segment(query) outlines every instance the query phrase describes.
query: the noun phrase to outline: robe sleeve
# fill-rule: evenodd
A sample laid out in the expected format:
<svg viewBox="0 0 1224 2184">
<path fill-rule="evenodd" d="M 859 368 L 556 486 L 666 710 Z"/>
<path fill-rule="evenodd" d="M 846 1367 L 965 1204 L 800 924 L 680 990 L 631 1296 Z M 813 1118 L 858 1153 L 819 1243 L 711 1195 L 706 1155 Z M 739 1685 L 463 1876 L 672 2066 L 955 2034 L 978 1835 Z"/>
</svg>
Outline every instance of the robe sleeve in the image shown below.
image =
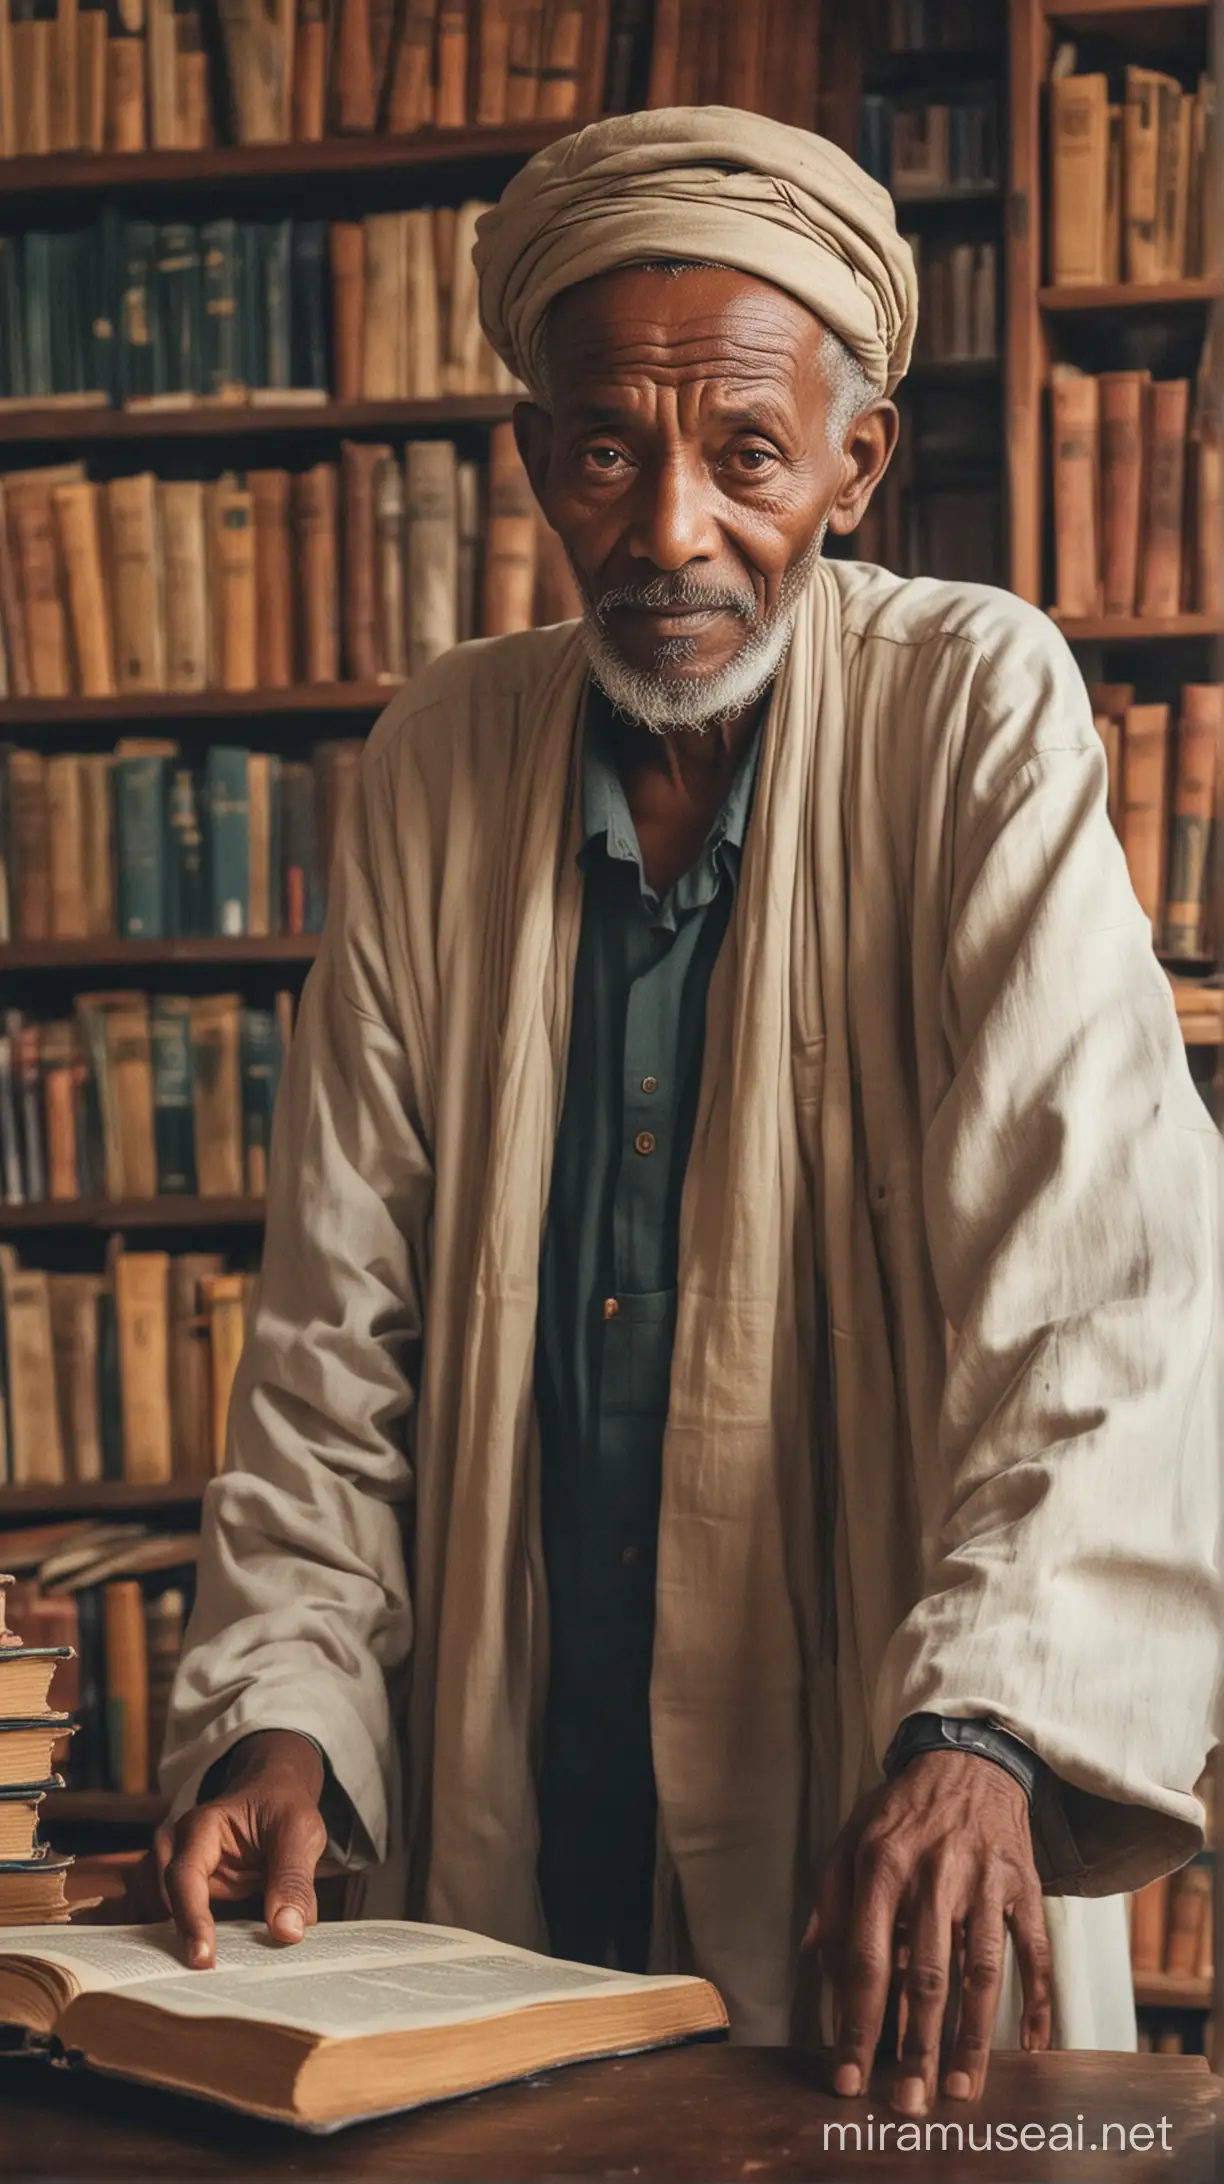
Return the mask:
<svg viewBox="0 0 1224 2184">
<path fill-rule="evenodd" d="M 1008 714 L 1007 677 L 990 682 L 970 731 L 957 787 L 942 1016 L 952 1076 L 926 1128 L 923 1173 L 924 1220 L 936 1283 L 953 1340 L 940 1423 L 943 1523 L 925 1543 L 925 1593 L 892 1640 L 876 1726 L 883 1742 L 906 1714 L 993 1715 L 1049 1764 L 1033 1814 L 1038 1866 L 1049 1889 L 1090 1895 L 1132 1888 L 1191 1855 L 1201 1844 L 1202 1808 L 1192 1791 L 1208 1750 L 1222 1615 L 1217 1570 L 1217 1138 L 1189 1073 L 1173 1000 L 1106 812 L 1106 768 L 1076 669 L 1054 634 L 1027 719 Z"/>
<path fill-rule="evenodd" d="M 176 1683 L 161 1778 L 175 1814 L 191 1804 L 207 1771 L 239 1738 L 261 1728 L 292 1728 L 317 1739 L 355 1816 L 353 1854 L 382 1858 L 397 1816 L 399 1767 L 385 1679 L 410 1652 L 412 1624 L 403 1535 L 411 1500 L 410 1423 L 422 1332 L 426 1232 L 432 1197 L 431 1166 L 398 1017 L 393 968 L 403 974 L 392 919 L 396 880 L 374 816 L 390 802 L 380 756 L 366 758 L 333 870 L 324 936 L 306 987 L 275 1111 L 263 1276 L 230 1403 L 226 1471 L 206 1488 L 196 1602 Z"/>
</svg>

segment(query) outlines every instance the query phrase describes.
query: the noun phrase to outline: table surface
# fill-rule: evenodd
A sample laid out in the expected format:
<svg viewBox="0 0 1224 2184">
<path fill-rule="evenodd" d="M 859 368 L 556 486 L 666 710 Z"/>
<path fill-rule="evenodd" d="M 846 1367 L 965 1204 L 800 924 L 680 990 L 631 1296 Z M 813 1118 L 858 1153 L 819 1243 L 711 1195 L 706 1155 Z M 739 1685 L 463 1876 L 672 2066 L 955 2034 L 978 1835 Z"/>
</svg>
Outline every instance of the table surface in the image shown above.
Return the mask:
<svg viewBox="0 0 1224 2184">
<path fill-rule="evenodd" d="M 818 2184 L 871 2184 L 903 2178 L 907 2184 L 1077 2184 L 1077 2180 L 1212 2184 L 1220 2085 L 1200 2058 L 1083 2053 L 996 2056 L 984 2102 L 973 2108 L 941 2101 L 929 2120 L 962 2124 L 965 2151 L 935 2135 L 923 2151 L 879 2150 L 880 2124 L 893 2122 L 882 2099 L 838 2102 L 827 2091 L 827 2063 L 774 2050 L 699 2045 L 561 2070 L 451 2103 L 325 2137 L 308 2136 L 217 2109 L 20 2058 L 0 2060 L 0 2176 L 17 2180 L 197 2179 L 296 2179 L 298 2184 L 334 2179 L 515 2184 L 593 2178 L 634 2180 L 634 2184 L 763 2184 L 806 2178 Z M 1066 2124 L 1077 2135 L 1081 2118 L 1083 2151 L 985 2149 L 985 2127 Z M 1154 2150 L 1118 2152 L 1118 2124 L 1151 2126 Z M 836 2130 L 826 2143 L 826 2125 L 857 2122 L 861 2150 L 844 2149 Z M 1158 2128 L 1163 2117 L 1169 2127 L 1163 2152 Z M 1116 2129 L 1101 2151 L 1103 2124 Z"/>
</svg>

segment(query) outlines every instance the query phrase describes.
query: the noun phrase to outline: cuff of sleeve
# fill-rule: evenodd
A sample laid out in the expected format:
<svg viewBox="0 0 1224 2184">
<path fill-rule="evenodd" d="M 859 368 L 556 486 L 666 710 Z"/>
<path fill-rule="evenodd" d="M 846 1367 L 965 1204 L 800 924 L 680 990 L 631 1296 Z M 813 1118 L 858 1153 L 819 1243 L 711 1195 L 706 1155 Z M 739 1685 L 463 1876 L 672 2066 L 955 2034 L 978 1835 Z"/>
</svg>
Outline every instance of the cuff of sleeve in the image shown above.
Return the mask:
<svg viewBox="0 0 1224 2184">
<path fill-rule="evenodd" d="M 162 1767 L 162 1785 L 171 1798 L 169 1818 L 172 1822 L 199 1801 L 209 1779 L 239 1741 L 257 1732 L 278 1729 L 299 1733 L 317 1746 L 325 1763 L 325 1789 L 319 1807 L 329 1832 L 328 1855 L 349 1866 L 383 1862 L 387 1854 L 388 1830 L 387 1792 L 378 1755 L 367 1729 L 341 1694 L 328 1691 L 326 1747 L 317 1735 L 320 1726 L 318 1705 L 305 1709 L 297 1697 L 262 1690 L 242 1696 L 212 1722 L 205 1736 L 175 1755 L 170 1767 Z M 333 1794 L 330 1804 L 324 1802 L 330 1788 Z"/>
</svg>

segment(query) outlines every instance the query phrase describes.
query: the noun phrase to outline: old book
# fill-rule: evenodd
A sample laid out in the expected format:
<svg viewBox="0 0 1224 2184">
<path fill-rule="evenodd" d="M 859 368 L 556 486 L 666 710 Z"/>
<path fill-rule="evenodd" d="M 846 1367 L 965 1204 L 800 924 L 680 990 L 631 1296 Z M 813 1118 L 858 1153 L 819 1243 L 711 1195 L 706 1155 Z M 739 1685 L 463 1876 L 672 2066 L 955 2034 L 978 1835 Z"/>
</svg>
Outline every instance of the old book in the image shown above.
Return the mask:
<svg viewBox="0 0 1224 2184">
<path fill-rule="evenodd" d="M 456 525 L 457 547 L 456 578 L 456 641 L 465 642 L 478 635 L 482 587 L 481 553 L 483 542 L 483 526 L 481 510 L 481 478 L 479 465 L 469 459 L 456 464 Z"/>
<path fill-rule="evenodd" d="M 150 1040 L 153 1078 L 154 1133 L 158 1196 L 196 1194 L 194 1138 L 194 1106 L 191 1031 L 191 1004 L 187 997 L 157 993 L 150 996 Z"/>
<path fill-rule="evenodd" d="M 530 628 L 535 580 L 535 504 L 510 423 L 495 425 L 490 435 L 489 474 L 489 509 L 485 541 L 483 632 L 487 635 L 499 635 Z"/>
<path fill-rule="evenodd" d="M 205 1482 L 213 1473 L 212 1402 L 208 1318 L 200 1292 L 201 1279 L 222 1273 L 223 1259 L 217 1254 L 192 1253 L 173 1256 L 169 1267 L 169 1354 L 175 1476 L 186 1481 Z"/>
<path fill-rule="evenodd" d="M 373 48 L 372 0 L 337 0 L 335 44 L 333 58 L 334 124 L 340 132 L 373 132 L 377 122 L 377 92 Z"/>
<path fill-rule="evenodd" d="M 201 1197 L 242 1197 L 244 1188 L 240 1054 L 241 999 L 237 996 L 209 994 L 192 999 L 192 1034 L 197 1186 Z"/>
<path fill-rule="evenodd" d="M 1056 76 L 1050 85 L 1051 173 L 1052 185 L 1051 276 L 1058 285 L 1094 285 L 1107 279 L 1107 215 L 1109 156 L 1109 116 L 1108 83 L 1105 74 Z"/>
<path fill-rule="evenodd" d="M 1165 855 L 1168 824 L 1168 754 L 1171 708 L 1166 704 L 1145 704 L 1130 706 L 1125 715 L 1123 770 L 1124 792 L 1122 840 L 1133 889 L 1156 934 L 1160 929 L 1164 899 Z"/>
<path fill-rule="evenodd" d="M 244 296 L 240 296 L 245 234 L 231 218 L 220 218 L 200 225 L 201 279 L 200 386 L 203 401 L 209 404 L 228 405 L 246 400 L 248 371 L 254 376 L 253 337 Z"/>
<path fill-rule="evenodd" d="M 1168 113 L 1168 152 L 1162 159 L 1162 190 L 1160 227 L 1162 256 L 1168 279 L 1180 279 L 1186 273 L 1189 218 L 1189 197 L 1192 151 L 1192 125 L 1196 102 L 1193 94 L 1182 92 Z M 1166 117 L 1162 109 L 1162 127 Z"/>
<path fill-rule="evenodd" d="M 448 238 L 439 228 L 435 233 L 435 256 L 439 273 L 439 305 L 445 305 L 445 316 L 440 315 L 441 391 L 450 394 L 474 394 L 481 391 L 482 331 L 477 310 L 476 281 L 472 252 L 476 237 L 476 224 L 484 207 L 477 201 L 467 201 L 455 215 L 449 240 L 449 264 L 443 269 Z"/>
<path fill-rule="evenodd" d="M 47 1790 L 63 1786 L 61 1777 L 56 1775 L 43 1784 L 0 1788 L 0 1859 L 29 1859 L 33 1854 L 37 1838 L 41 1805 Z"/>
<path fill-rule="evenodd" d="M 103 1587 L 103 1611 L 109 1774 L 112 1790 L 140 1794 L 149 1788 L 148 1719 L 148 1681 L 142 1585 L 134 1579 L 113 1582 Z"/>
<path fill-rule="evenodd" d="M 84 1119 L 82 1098 L 84 1073 L 83 1060 L 72 1022 L 54 1019 L 38 1027 L 38 1046 L 45 1125 L 46 1179 L 47 1197 L 61 1202 L 82 1197 L 83 1165 L 81 1157 Z"/>
<path fill-rule="evenodd" d="M 1163 1875 L 1131 1896 L 1131 1959 L 1133 1971 L 1137 1974 L 1162 1971 L 1164 1967 L 1165 1945 L 1170 1876 Z"/>
<path fill-rule="evenodd" d="M 10 12 L 11 63 L 19 92 L 14 101 L 15 149 L 20 156 L 44 156 L 52 150 L 51 115 L 51 75 L 55 25 L 53 5 L 41 4 L 36 0 L 17 0 Z"/>
<path fill-rule="evenodd" d="M 297 11 L 292 87 L 293 113 L 292 135 L 295 142 L 319 142 L 325 134 L 329 51 L 329 0 L 299 0 Z"/>
<path fill-rule="evenodd" d="M 54 487 L 52 496 L 55 509 L 70 618 L 77 687 L 83 696 L 112 697 L 117 691 L 111 636 L 111 616 L 102 556 L 101 487 L 92 481 Z"/>
<path fill-rule="evenodd" d="M 407 316 L 407 333 L 403 361 L 405 393 L 412 399 L 434 399 L 441 393 L 437 276 L 434 257 L 434 229 L 432 213 L 426 209 L 404 214 L 404 291 Z"/>
<path fill-rule="evenodd" d="M 395 134 L 409 133 L 431 125 L 434 120 L 433 52 L 438 0 L 407 0 L 392 66 L 388 111 L 388 129 Z"/>
<path fill-rule="evenodd" d="M 1161 101 L 1175 96 L 1180 102 L 1180 86 L 1172 78 L 1133 64 L 1127 67 L 1124 121 L 1124 254 L 1127 280 L 1148 283 L 1163 279 L 1159 224 L 1161 180 Z"/>
<path fill-rule="evenodd" d="M 14 87 L 12 31 L 12 15 L 10 0 L 0 0 L 0 158 L 16 157 L 19 148 Z"/>
<path fill-rule="evenodd" d="M 14 553 L 4 485 L 0 481 L 0 630 L 3 634 L 10 695 L 25 697 L 33 694 L 33 688 L 23 606 Z"/>
<path fill-rule="evenodd" d="M 379 681 L 402 682 L 407 671 L 404 567 L 405 545 L 405 503 L 404 478 L 396 455 L 389 451 L 374 469 L 372 484 L 373 528 L 374 532 L 375 652 Z"/>
<path fill-rule="evenodd" d="M 108 43 L 107 10 L 102 0 L 86 0 L 77 7 L 77 87 L 79 148 L 84 151 L 102 152 L 106 144 Z"/>
<path fill-rule="evenodd" d="M 337 475 L 335 465 L 323 462 L 295 476 L 293 491 L 293 519 L 299 577 L 300 655 L 303 681 L 309 684 L 338 682 L 340 675 L 339 625 L 339 564 L 337 530 Z"/>
<path fill-rule="evenodd" d="M 146 65 L 144 0 L 110 0 L 108 13 L 106 149 L 118 152 L 143 151 L 146 147 Z"/>
<path fill-rule="evenodd" d="M 373 487 L 378 465 L 390 457 L 391 450 L 382 444 L 343 442 L 341 451 L 344 498 L 344 619 L 346 664 L 349 677 L 356 681 L 374 681 L 379 675 L 377 597 Z"/>
<path fill-rule="evenodd" d="M 407 216 L 400 213 L 371 214 L 364 222 L 364 255 L 362 353 L 362 394 L 367 402 L 402 399 L 408 392 L 408 268 L 407 259 L 408 235 Z"/>
<path fill-rule="evenodd" d="M 458 496 L 456 450 L 452 442 L 439 440 L 410 443 L 405 452 L 407 520 L 407 672 L 414 676 L 458 642 Z"/>
<path fill-rule="evenodd" d="M 1146 500 L 1147 514 L 1137 612 L 1146 619 L 1175 617 L 1181 606 L 1184 515 L 1185 458 L 1189 407 L 1188 380 L 1155 381 L 1150 392 Z"/>
<path fill-rule="evenodd" d="M 148 995 L 142 992 L 83 997 L 101 1004 L 105 1029 L 107 1074 L 116 1113 L 123 1186 L 120 1196 L 147 1199 L 156 1196 L 157 1185 L 153 1101 L 153 1087 Z"/>
<path fill-rule="evenodd" d="M 364 394 L 365 224 L 359 221 L 336 221 L 329 226 L 329 247 L 332 282 L 333 360 L 336 399 L 343 401 L 360 401 Z"/>
<path fill-rule="evenodd" d="M 1172 1877 L 1169 1899 L 1164 1970 L 1168 1973 L 1184 1978 L 1196 1977 L 1203 1934 L 1211 1915 L 1212 1875 L 1209 1865 L 1196 1862 L 1182 1869 Z"/>
<path fill-rule="evenodd" d="M 3 1303 L 8 1437 L 8 1477 L 13 1485 L 64 1484 L 66 1476 L 55 1376 L 49 1281 L 46 1271 L 22 1268 L 12 1247 L 0 1244 L 0 1297 Z"/>
<path fill-rule="evenodd" d="M 82 939 L 88 937 L 85 899 L 81 883 L 84 860 L 84 814 L 82 790 L 83 760 L 73 754 L 56 754 L 47 759 L 46 776 L 52 936 L 58 939 Z"/>
<path fill-rule="evenodd" d="M 145 1641 L 148 1681 L 148 1746 L 150 1779 L 155 1782 L 163 1746 L 175 1674 L 182 1651 L 186 1613 L 185 1597 L 181 1588 L 172 1586 L 144 1603 Z"/>
<path fill-rule="evenodd" d="M 169 1480 L 172 1474 L 172 1444 L 168 1365 L 168 1299 L 169 1255 L 163 1252 L 119 1252 L 114 1257 L 113 1278 L 119 1357 L 124 1479 L 131 1483 L 150 1484 Z"/>
<path fill-rule="evenodd" d="M 1205 950 L 1207 899 L 1218 768 L 1224 737 L 1224 684 L 1187 684 L 1182 687 L 1173 788 L 1167 899 L 1164 926 L 1165 954 L 1182 958 L 1195 957 Z"/>
<path fill-rule="evenodd" d="M 249 753 L 244 747 L 213 744 L 206 755 L 204 800 L 210 849 L 208 868 L 210 902 L 209 930 L 218 936 L 237 937 L 249 932 L 250 852 Z"/>
<path fill-rule="evenodd" d="M 247 1191 L 258 1198 L 267 1195 L 272 1122 L 280 1078 L 282 1059 L 277 1018 L 272 1010 L 248 1007 L 243 1010 L 241 1030 L 241 1057 L 245 1170 Z"/>
<path fill-rule="evenodd" d="M 277 1958 L 277 1980 L 268 1989 L 263 1929 L 255 1922 L 221 1923 L 217 1935 L 217 1973 L 229 1999 L 225 2017 L 201 2016 L 171 1927 L 94 1929 L 87 1935 L 90 1987 L 84 1987 L 71 1953 L 77 1930 L 60 1947 L 52 1935 L 19 1935 L 0 1955 L 0 2018 L 44 2040 L 50 2034 L 100 2070 L 189 2092 L 306 2128 L 333 2127 L 390 2109 L 409 2108 L 583 2059 L 722 2035 L 728 2022 L 721 2000 L 708 1982 L 686 1975 L 636 1975 L 571 1964 L 453 1929 L 387 1921 L 316 1925 L 301 1945 Z M 133 2004 L 123 1991 L 142 1955 L 149 1964 Z M 366 2000 L 362 1973 L 378 1980 L 375 1999 Z"/>
<path fill-rule="evenodd" d="M 209 59 L 200 7 L 195 0 L 173 0 L 176 33 L 174 67 L 176 92 L 178 142 L 181 149 L 205 149 L 211 146 L 214 136 L 211 88 L 209 77 Z"/>
<path fill-rule="evenodd" d="M 205 487 L 199 480 L 162 480 L 157 487 L 163 583 L 164 647 L 166 688 L 172 692 L 198 692 L 207 687 L 209 632 L 205 506 Z"/>
<path fill-rule="evenodd" d="M 80 1483 L 92 1483 L 103 1478 L 98 1357 L 99 1305 L 105 1282 L 101 1274 L 69 1273 L 50 1276 L 50 1308 L 55 1368 L 67 1478 Z"/>
<path fill-rule="evenodd" d="M 205 489 L 209 543 L 208 569 L 211 616 L 212 680 L 217 687 L 231 691 L 251 690 L 258 686 L 256 573 L 252 494 L 236 473 L 230 472 Z"/>
<path fill-rule="evenodd" d="M 161 598 L 161 566 L 156 477 L 148 472 L 112 479 L 105 485 L 116 679 L 122 695 L 159 691 L 165 688 L 165 663 Z"/>
<path fill-rule="evenodd" d="M 506 122 L 512 0 L 484 0 L 478 12 L 479 46 L 476 85 L 475 119 L 477 126 L 500 126 Z"/>
<path fill-rule="evenodd" d="M 218 0 L 218 12 L 231 90 L 237 142 L 247 144 L 287 141 L 289 136 L 294 13 L 292 0 Z"/>
<path fill-rule="evenodd" d="M 179 144 L 179 121 L 175 18 L 173 0 L 145 0 L 149 142 L 156 149 L 176 149 Z"/>
<path fill-rule="evenodd" d="M 78 55 L 78 0 L 56 0 L 55 16 L 50 44 L 49 122 L 50 126 L 50 149 L 54 152 L 75 151 L 80 145 L 80 131 Z"/>
<path fill-rule="evenodd" d="M 1144 426 L 1150 375 L 1142 370 L 1099 374 L 1101 473 L 1101 541 L 1103 609 L 1110 615 L 1132 615 L 1136 606 L 1143 504 Z"/>
<path fill-rule="evenodd" d="M 62 593 L 59 546 L 51 488 L 36 479 L 24 484 L 8 479 L 6 499 L 13 562 L 17 575 L 33 695 L 41 697 L 67 697 L 71 692 L 69 634 Z"/>
<path fill-rule="evenodd" d="M 83 861 L 81 880 L 88 938 L 102 938 L 116 931 L 117 913 L 113 849 L 110 754 L 85 754 L 80 760 L 82 813 Z"/>
<path fill-rule="evenodd" d="M 1100 602 L 1098 523 L 1099 391 L 1097 379 L 1067 366 L 1054 367 L 1051 388 L 1056 565 L 1056 608 L 1061 617 L 1085 617 L 1098 611 Z"/>
<path fill-rule="evenodd" d="M 49 820 L 46 779 L 46 759 L 36 751 L 14 748 L 8 752 L 7 765 L 9 801 L 10 851 L 15 869 L 16 895 L 16 932 L 19 939 L 47 939 L 52 932 Z"/>
<path fill-rule="evenodd" d="M 465 0 L 438 0 L 436 63 L 436 103 L 434 119 L 437 127 L 464 127 L 468 117 L 468 85 L 469 51 L 468 18 Z"/>
<path fill-rule="evenodd" d="M 1123 280 L 1124 132 L 1124 106 L 1112 102 L 1108 109 L 1108 152 L 1104 263 L 1103 278 L 1107 284 L 1117 284 Z"/>
<path fill-rule="evenodd" d="M 213 1470 L 220 1473 L 225 1460 L 230 1398 L 245 1336 L 245 1278 L 240 1274 L 221 1274 L 201 1278 L 200 1291 L 209 1326 L 211 1431 Z"/>
<path fill-rule="evenodd" d="M 162 753 L 142 752 L 116 755 L 113 766 L 118 930 L 123 939 L 148 940 L 170 937 L 174 931 L 169 886 L 168 789 L 171 759 Z"/>
<path fill-rule="evenodd" d="M 249 837 L 247 930 L 253 935 L 265 936 L 274 930 L 272 891 L 273 823 L 274 787 L 279 790 L 279 765 L 268 754 L 251 752 L 246 759 Z"/>
<path fill-rule="evenodd" d="M 541 67 L 545 9 L 544 0 L 508 0 L 509 18 L 504 116 L 507 123 L 514 124 L 533 118 L 536 112 Z"/>
<path fill-rule="evenodd" d="M 290 473 L 279 470 L 252 470 L 246 474 L 254 522 L 257 683 L 260 688 L 289 687 L 293 681 L 293 582 L 290 525 Z"/>
</svg>

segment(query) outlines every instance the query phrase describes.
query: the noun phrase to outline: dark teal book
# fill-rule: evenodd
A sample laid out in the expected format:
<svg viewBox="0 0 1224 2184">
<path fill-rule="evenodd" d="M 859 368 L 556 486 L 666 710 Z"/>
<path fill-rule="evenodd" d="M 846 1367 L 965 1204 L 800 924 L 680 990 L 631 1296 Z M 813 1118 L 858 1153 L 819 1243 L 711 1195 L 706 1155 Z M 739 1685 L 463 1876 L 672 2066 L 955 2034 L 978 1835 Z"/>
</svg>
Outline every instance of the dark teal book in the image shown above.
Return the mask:
<svg viewBox="0 0 1224 2184">
<path fill-rule="evenodd" d="M 158 392 L 154 330 L 154 266 L 157 232 L 152 222 L 127 221 L 123 231 L 122 298 L 120 325 L 120 379 L 123 402 L 149 398 Z"/>
<path fill-rule="evenodd" d="M 284 931 L 283 889 L 280 880 L 283 862 L 284 809 L 283 784 L 283 761 L 274 754 L 269 761 L 268 800 L 269 838 L 268 860 L 269 882 L 269 931 L 276 935 Z"/>
<path fill-rule="evenodd" d="M 249 932 L 250 821 L 247 764 L 249 754 L 245 748 L 214 745 L 208 750 L 205 774 L 205 803 L 207 822 L 207 858 L 209 887 L 210 931 L 216 936 L 237 937 Z"/>
<path fill-rule="evenodd" d="M 98 1790 L 107 1787 L 104 1637 L 99 1587 L 85 1586 L 75 1592 L 78 1620 L 78 1687 L 77 1734 L 70 1742 L 67 1768 L 72 1788 Z M 104 1295 L 100 1304 L 99 1337 L 100 1379 L 105 1317 L 102 1307 L 109 1307 L 110 1336 L 114 1359 L 113 1405 L 109 1421 L 114 1441 L 113 1450 L 108 1444 L 108 1412 L 104 1403 L 101 1408 L 104 1478 L 123 1480 L 121 1434 L 119 1418 L 118 1363 L 112 1299 Z M 112 1455 L 117 1456 L 117 1468 L 112 1468 Z"/>
<path fill-rule="evenodd" d="M 267 1193 L 272 1121 L 282 1065 L 279 1029 L 274 1012 L 256 1008 L 243 1008 L 241 1024 L 241 1069 L 246 1190 L 256 1197 Z"/>
<path fill-rule="evenodd" d="M 202 392 L 200 242 L 194 225 L 178 222 L 158 226 L 155 266 L 155 325 L 158 350 L 156 367 L 159 393 L 188 395 Z"/>
<path fill-rule="evenodd" d="M 263 276 L 259 229 L 256 223 L 243 221 L 237 224 L 236 247 L 236 278 L 243 378 L 248 388 L 261 388 L 265 385 L 266 321 L 262 282 Z"/>
<path fill-rule="evenodd" d="M 13 235 L 0 235 L 0 397 L 21 398 L 27 394 L 21 237 Z"/>
<path fill-rule="evenodd" d="M 0 743 L 0 943 L 6 943 L 14 939 L 17 919 L 16 877 L 13 861 L 8 757 L 12 746 Z M 0 624 L 0 640 L 4 634 Z"/>
<path fill-rule="evenodd" d="M 88 320 L 84 330 L 87 387 L 105 392 L 112 405 L 122 400 L 119 339 L 124 259 L 124 224 L 120 215 L 111 207 L 104 210 L 94 228 L 81 238 L 82 252 L 79 270 L 82 295 L 88 298 Z"/>
<path fill-rule="evenodd" d="M 207 222 L 200 228 L 201 281 L 201 390 L 206 397 L 216 400 L 235 395 L 247 385 L 242 342 L 242 316 L 240 306 L 240 260 L 238 227 L 233 219 L 225 218 Z"/>
<path fill-rule="evenodd" d="M 210 930 L 206 895 L 199 785 L 190 767 L 174 766 L 169 791 L 169 820 L 171 873 L 169 890 L 174 934 L 180 937 L 206 936 Z"/>
<path fill-rule="evenodd" d="M 331 382 L 330 361 L 328 223 L 314 219 L 293 221 L 291 287 L 292 354 L 292 385 L 296 388 L 328 390 Z"/>
<path fill-rule="evenodd" d="M 323 894 L 316 811 L 313 767 L 302 761 L 286 761 L 282 766 L 278 896 L 281 905 L 282 929 L 291 935 L 322 930 Z"/>
<path fill-rule="evenodd" d="M 22 281 L 24 306 L 26 396 L 33 399 L 50 396 L 55 392 L 52 355 L 51 286 L 52 236 L 40 231 L 28 230 L 23 239 Z"/>
<path fill-rule="evenodd" d="M 165 757 L 139 756 L 115 760 L 114 767 L 118 931 L 123 939 L 167 938 L 171 930 L 168 914 L 168 834 L 167 803 L 169 760 Z"/>
<path fill-rule="evenodd" d="M 293 384 L 292 367 L 293 360 L 291 286 L 293 222 L 288 218 L 275 223 L 260 223 L 257 232 L 259 240 L 260 279 L 263 307 L 263 339 L 262 376 L 256 384 L 265 389 L 287 389 Z"/>
<path fill-rule="evenodd" d="M 18 1065 L 13 1038 L 6 1032 L 0 1034 L 0 1192 L 5 1203 L 14 1206 L 24 1204 L 23 1172 L 18 1114 L 17 1071 Z"/>
<path fill-rule="evenodd" d="M 196 1187 L 193 1088 L 191 1050 L 190 1003 L 185 997 L 157 994 L 150 997 L 150 1030 L 154 1108 L 154 1128 L 158 1189 L 159 1193 L 195 1195 Z"/>
</svg>

